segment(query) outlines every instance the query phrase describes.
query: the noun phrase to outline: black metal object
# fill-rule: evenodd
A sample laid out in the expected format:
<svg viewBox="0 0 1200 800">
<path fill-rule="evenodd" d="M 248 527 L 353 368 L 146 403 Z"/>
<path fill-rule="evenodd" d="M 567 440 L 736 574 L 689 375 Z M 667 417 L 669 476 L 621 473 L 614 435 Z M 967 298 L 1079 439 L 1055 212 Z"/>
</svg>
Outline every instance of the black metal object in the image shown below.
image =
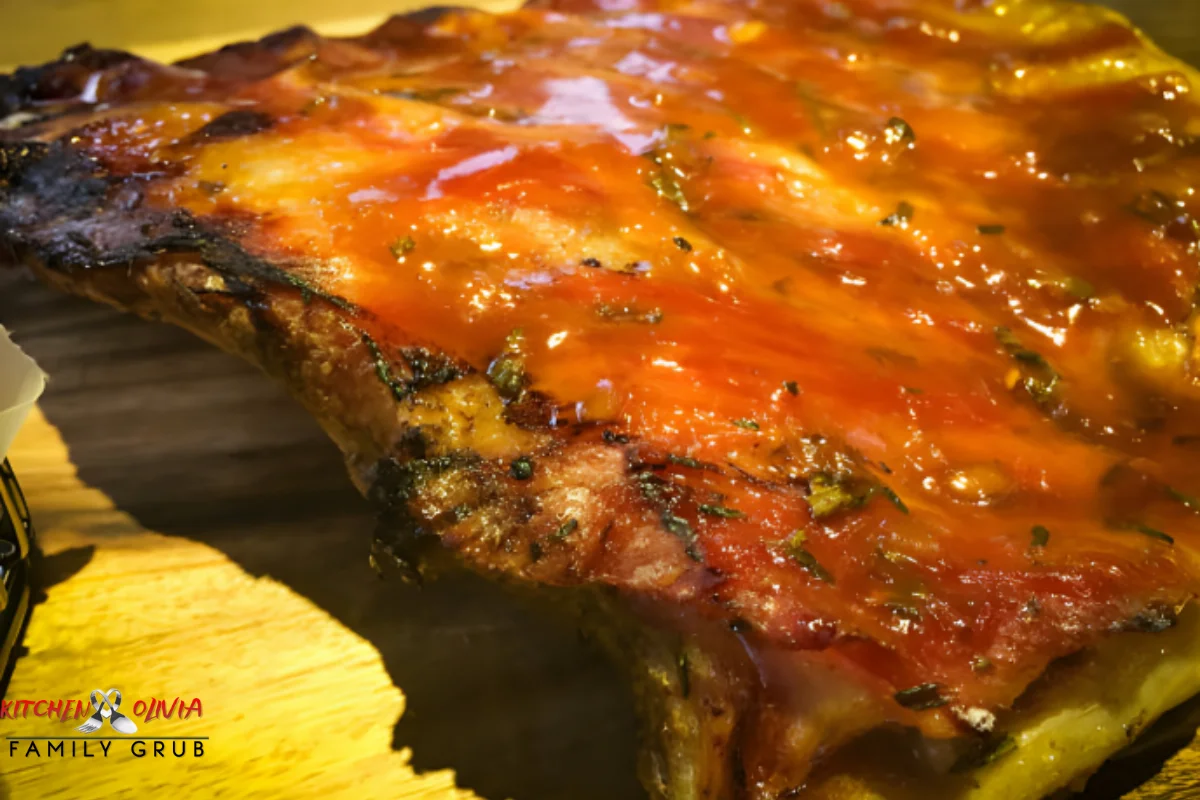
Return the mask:
<svg viewBox="0 0 1200 800">
<path fill-rule="evenodd" d="M 5 459 L 0 464 L 0 670 L 0 698 L 5 693 L 14 664 L 16 653 L 30 615 L 32 599 L 31 584 L 31 564 L 36 548 L 34 529 L 26 501 L 9 462 Z"/>
</svg>

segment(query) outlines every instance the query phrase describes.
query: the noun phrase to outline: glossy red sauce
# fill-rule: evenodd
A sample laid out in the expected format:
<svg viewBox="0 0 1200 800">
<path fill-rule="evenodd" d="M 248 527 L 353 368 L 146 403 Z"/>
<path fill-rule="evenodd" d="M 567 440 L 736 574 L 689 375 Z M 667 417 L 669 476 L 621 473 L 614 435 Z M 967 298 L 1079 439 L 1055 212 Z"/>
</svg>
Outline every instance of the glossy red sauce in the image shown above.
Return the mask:
<svg viewBox="0 0 1200 800">
<path fill-rule="evenodd" d="M 426 27 L 399 21 L 359 41 L 297 41 L 291 67 L 252 82 L 242 72 L 153 74 L 138 86 L 109 87 L 125 104 L 79 135 L 114 171 L 166 170 L 172 177 L 152 184 L 152 201 L 210 218 L 256 218 L 243 243 L 257 253 L 308 258 L 318 284 L 371 312 L 379 341 L 428 345 L 485 370 L 520 328 L 530 381 L 574 421 L 600 420 L 656 452 L 713 464 L 715 471 L 675 464 L 664 474 L 744 516 L 729 519 L 688 508 L 721 612 L 783 646 L 824 646 L 893 690 L 934 682 L 959 707 L 1007 704 L 1051 661 L 1113 629 L 1154 623 L 1146 607 L 1172 609 L 1197 588 L 1200 363 L 1194 340 L 1200 128 L 1189 71 L 1151 57 L 1130 31 L 1105 16 L 1063 13 L 1056 28 L 1028 6 L 896 0 L 711 3 L 571 2 L 502 16 L 450 15 Z M 816 436 L 878 491 L 814 520 L 807 488 L 819 467 L 803 455 Z M 231 107 L 257 107 L 277 121 L 266 132 L 200 143 L 187 136 Z"/>
</svg>

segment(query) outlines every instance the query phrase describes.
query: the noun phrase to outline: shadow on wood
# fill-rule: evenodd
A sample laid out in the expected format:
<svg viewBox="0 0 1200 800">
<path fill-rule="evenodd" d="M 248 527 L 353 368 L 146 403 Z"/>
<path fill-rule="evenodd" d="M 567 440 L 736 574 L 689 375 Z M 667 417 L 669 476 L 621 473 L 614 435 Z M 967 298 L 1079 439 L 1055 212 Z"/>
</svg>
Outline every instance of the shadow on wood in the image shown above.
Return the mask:
<svg viewBox="0 0 1200 800">
<path fill-rule="evenodd" d="M 394 748 L 412 747 L 415 770 L 455 769 L 459 784 L 494 800 L 621 800 L 645 797 L 634 776 L 635 732 L 631 695 L 612 666 L 562 622 L 540 616 L 486 581 L 469 575 L 450 576 L 420 589 L 377 579 L 366 561 L 372 515 L 347 478 L 340 456 L 312 419 L 259 372 L 176 329 L 143 321 L 6 276 L 0 280 L 0 320 L 53 377 L 41 407 L 67 444 L 82 481 L 106 493 L 118 507 L 152 530 L 192 538 L 222 551 L 251 575 L 275 577 L 376 646 L 394 683 L 406 694 L 406 709 L 394 730 Z"/>
</svg>

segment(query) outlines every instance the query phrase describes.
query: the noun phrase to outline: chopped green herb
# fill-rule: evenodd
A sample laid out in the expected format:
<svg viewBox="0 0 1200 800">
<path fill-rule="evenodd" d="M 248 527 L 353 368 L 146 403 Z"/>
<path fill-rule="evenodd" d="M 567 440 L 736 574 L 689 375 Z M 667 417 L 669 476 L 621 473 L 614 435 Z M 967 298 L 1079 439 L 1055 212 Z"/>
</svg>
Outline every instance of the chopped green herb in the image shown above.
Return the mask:
<svg viewBox="0 0 1200 800">
<path fill-rule="evenodd" d="M 1134 523 L 1131 528 L 1145 535 L 1159 540 L 1169 544 L 1173 545 L 1175 541 L 1173 537 L 1162 531 L 1153 528 L 1147 525 L 1139 523 Z"/>
<path fill-rule="evenodd" d="M 1005 233 L 1006 227 L 1000 224 L 982 224 L 977 227 L 977 232 L 982 235 L 1001 235 Z"/>
<path fill-rule="evenodd" d="M 532 460 L 527 457 L 521 457 L 514 460 L 510 465 L 510 474 L 517 480 L 525 481 L 531 478 L 534 470 L 534 465 Z"/>
<path fill-rule="evenodd" d="M 527 382 L 524 366 L 524 357 L 521 352 L 524 339 L 521 329 L 516 329 L 508 337 L 506 343 L 506 351 L 493 360 L 487 370 L 487 375 L 501 397 L 508 401 L 514 401 L 520 398 Z"/>
<path fill-rule="evenodd" d="M 681 236 L 675 236 L 673 241 L 679 249 L 685 252 L 689 252 L 693 249 L 691 243 Z"/>
<path fill-rule="evenodd" d="M 640 323 L 653 325 L 660 323 L 663 319 L 663 312 L 658 308 L 644 310 L 632 305 L 612 305 L 601 303 L 595 309 L 598 316 L 608 321 L 622 323 Z"/>
<path fill-rule="evenodd" d="M 610 430 L 605 430 L 602 434 L 603 441 L 608 444 L 628 444 L 630 440 L 627 435 L 616 433 Z"/>
<path fill-rule="evenodd" d="M 710 140 L 716 137 L 717 134 L 713 131 L 709 130 L 703 134 L 702 138 L 706 140 Z"/>
<path fill-rule="evenodd" d="M 1169 607 L 1152 606 L 1146 608 L 1123 623 L 1119 623 L 1114 629 L 1154 633 L 1165 631 L 1175 626 L 1178 621 L 1178 616 L 1174 609 Z"/>
<path fill-rule="evenodd" d="M 865 352 L 882 365 L 895 366 L 913 366 L 917 365 L 918 361 L 915 357 L 886 347 L 868 347 Z"/>
<path fill-rule="evenodd" d="M 277 279 L 290 285 L 299 291 L 305 305 L 309 304 L 314 296 L 319 298 L 344 311 L 357 311 L 356 306 L 343 298 L 321 290 L 297 275 L 272 268 L 267 277 L 272 280 Z"/>
<path fill-rule="evenodd" d="M 796 92 L 804 105 L 807 114 L 815 131 L 821 140 L 828 139 L 831 125 L 835 120 L 836 113 L 843 110 L 820 97 L 818 87 L 802 81 L 796 84 Z"/>
<path fill-rule="evenodd" d="M 975 656 L 971 662 L 971 669 L 976 672 L 983 672 L 992 668 L 993 662 L 988 658 L 984 656 Z"/>
<path fill-rule="evenodd" d="M 911 204 L 906 201 L 901 201 L 898 205 L 896 211 L 891 214 L 880 221 L 879 225 L 887 227 L 894 227 L 907 228 L 915 212 L 915 208 Z"/>
<path fill-rule="evenodd" d="M 740 428 L 756 431 L 760 430 L 759 424 L 753 420 L 749 419 L 737 419 L 732 420 L 732 424 Z"/>
<path fill-rule="evenodd" d="M 644 155 L 657 166 L 652 171 L 647 181 L 659 196 L 677 205 L 686 214 L 690 209 L 688 201 L 680 181 L 687 177 L 685 172 L 679 167 L 678 160 L 673 158 L 668 145 L 648 152 Z"/>
<path fill-rule="evenodd" d="M 835 583 L 833 576 L 823 567 L 805 546 L 807 538 L 803 530 L 798 530 L 786 541 L 785 545 L 787 554 L 792 560 L 805 569 L 818 580 L 832 584 Z"/>
<path fill-rule="evenodd" d="M 1193 496 L 1178 491 L 1168 486 L 1166 492 L 1170 498 L 1182 504 L 1191 510 L 1200 513 L 1200 499 Z"/>
<path fill-rule="evenodd" d="M 406 89 L 381 92 L 382 94 L 396 98 L 435 103 L 462 93 L 467 89 L 460 87 L 438 87 L 426 89 Z"/>
<path fill-rule="evenodd" d="M 1009 328 L 1003 327 L 996 327 L 995 332 L 996 338 L 1008 353 L 1014 358 L 1022 362 L 1041 365 L 1046 363 L 1041 355 L 1035 351 L 1025 348 Z"/>
<path fill-rule="evenodd" d="M 810 494 L 807 499 L 814 519 L 823 519 L 842 509 L 860 507 L 865 501 L 867 496 L 853 493 L 840 483 L 829 480 L 823 475 L 818 475 L 809 481 Z"/>
<path fill-rule="evenodd" d="M 905 386 L 901 388 L 905 393 L 914 395 L 918 395 L 923 394 L 923 389 L 912 387 Z"/>
<path fill-rule="evenodd" d="M 913 605 L 907 603 L 895 602 L 889 602 L 884 604 L 887 609 L 894 615 L 912 621 L 919 621 L 922 617 L 920 609 Z"/>
<path fill-rule="evenodd" d="M 892 117 L 888 122 L 884 130 L 885 140 L 888 144 L 894 144 L 901 143 L 910 145 L 914 143 L 916 139 L 914 131 L 906 121 L 898 117 Z"/>
<path fill-rule="evenodd" d="M 783 385 L 786 391 L 794 396 L 799 395 L 799 388 L 797 382 L 793 381 L 785 381 Z"/>
<path fill-rule="evenodd" d="M 381 349 L 371 336 L 364 332 L 360 332 L 361 339 L 368 350 L 374 363 L 376 373 L 379 378 L 391 391 L 396 400 L 403 400 L 409 395 L 409 389 L 403 382 L 396 378 L 392 370 L 390 362 L 385 357 Z"/>
<path fill-rule="evenodd" d="M 814 519 L 823 519 L 844 508 L 858 507 L 865 499 L 856 496 L 845 489 L 839 483 L 829 480 L 827 476 L 818 475 L 810 479 L 809 486 L 810 493 L 807 499 Z"/>
<path fill-rule="evenodd" d="M 578 522 L 575 518 L 571 518 L 562 524 L 552 537 L 553 539 L 560 540 L 564 539 L 578 529 Z"/>
<path fill-rule="evenodd" d="M 1031 546 L 1037 548 L 1044 548 L 1048 543 L 1050 536 L 1050 531 L 1045 527 L 1041 525 L 1034 525 L 1031 530 Z"/>
<path fill-rule="evenodd" d="M 389 245 L 389 249 L 394 258 L 398 260 L 402 258 L 408 253 L 414 249 L 415 243 L 411 236 L 405 236 L 395 240 Z"/>
<path fill-rule="evenodd" d="M 879 493 L 883 494 L 886 498 L 894 504 L 899 510 L 905 514 L 909 514 L 909 509 L 901 499 L 891 488 L 881 484 L 878 488 Z"/>
<path fill-rule="evenodd" d="M 1042 611 L 1042 607 L 1039 600 L 1035 597 L 1031 597 L 1027 602 L 1023 608 L 1023 614 L 1030 618 L 1036 618 L 1040 616 Z"/>
<path fill-rule="evenodd" d="M 1060 377 L 1054 368 L 1037 352 L 1024 347 L 1012 332 L 1007 327 L 996 327 L 995 332 L 998 341 L 1013 359 L 1019 364 L 1022 380 L 1021 384 L 1037 405 L 1047 410 L 1054 410 L 1057 406 L 1057 393 L 1060 381 Z"/>
<path fill-rule="evenodd" d="M 1015 751 L 1018 745 L 1015 739 L 1010 735 L 1005 734 L 980 743 L 978 747 L 972 748 L 956 761 L 951 767 L 951 773 L 959 773 L 966 772 L 986 766 Z"/>
<path fill-rule="evenodd" d="M 593 268 L 599 268 L 603 265 L 597 258 L 591 257 L 586 257 L 581 260 L 581 265 L 586 267 Z"/>
<path fill-rule="evenodd" d="M 990 764 L 1007 754 L 1017 750 L 1017 742 L 1012 736 L 1006 735 L 989 748 L 982 761 L 982 765 Z"/>
<path fill-rule="evenodd" d="M 699 504 L 698 509 L 706 515 L 729 519 L 740 519 L 746 517 L 745 513 L 739 510 L 719 505 L 709 504 Z"/>
<path fill-rule="evenodd" d="M 1062 285 L 1063 289 L 1070 295 L 1075 298 L 1082 300 L 1089 299 L 1095 295 L 1095 290 L 1093 285 L 1085 279 L 1074 276 L 1069 276 L 1063 280 Z"/>
<path fill-rule="evenodd" d="M 929 683 L 896 692 L 893 698 L 902 706 L 912 710 L 921 711 L 933 709 L 946 705 L 948 701 L 940 694 L 941 685 L 934 683 Z"/>
<path fill-rule="evenodd" d="M 685 546 L 685 553 L 693 560 L 698 562 L 702 560 L 697 547 L 697 538 L 690 524 L 687 520 L 664 511 L 661 520 L 664 528 L 683 542 Z"/>
<path fill-rule="evenodd" d="M 680 184 L 672 174 L 666 169 L 662 169 L 650 178 L 650 184 L 655 190 L 658 195 L 674 203 L 686 212 L 689 208 L 687 199 Z"/>
<path fill-rule="evenodd" d="M 703 469 L 704 465 L 694 458 L 677 456 L 668 453 L 667 458 L 668 462 L 674 464 L 695 469 Z"/>
</svg>

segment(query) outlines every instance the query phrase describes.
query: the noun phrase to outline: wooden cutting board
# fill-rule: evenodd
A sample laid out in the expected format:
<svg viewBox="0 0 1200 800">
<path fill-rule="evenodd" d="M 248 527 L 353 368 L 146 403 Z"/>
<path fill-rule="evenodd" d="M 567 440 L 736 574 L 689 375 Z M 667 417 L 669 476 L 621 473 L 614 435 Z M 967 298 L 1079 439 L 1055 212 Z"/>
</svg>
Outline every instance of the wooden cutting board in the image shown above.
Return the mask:
<svg viewBox="0 0 1200 800">
<path fill-rule="evenodd" d="M 377 580 L 366 565 L 371 516 L 345 476 L 338 454 L 313 421 L 256 371 L 168 326 L 152 325 L 6 275 L 0 277 L 0 320 L 52 376 L 46 396 L 10 453 L 46 551 L 47 599 L 36 607 L 8 698 L 84 698 L 91 689 L 119 687 L 126 698 L 202 698 L 203 717 L 145 722 L 146 735 L 208 736 L 203 758 L 134 758 L 124 750 L 107 759 L 14 758 L 0 748 L 0 797 L 74 799 L 144 795 L 183 798 L 514 798 L 518 800 L 638 800 L 645 797 L 633 776 L 635 730 L 629 695 L 613 669 L 571 631 L 512 600 L 495 587 L 465 575 L 419 589 Z M 365 30 L 404 0 L 245 2 L 241 0 L 175 0 L 168 15 L 158 0 L 62 0 L 34 3 L 0 0 L 0 63 L 37 62 L 82 39 L 170 59 L 302 20 L 330 33 Z M 1173 755 L 1177 741 L 1138 760 L 1107 768 L 1089 786 L 1087 800 L 1200 798 L 1200 746 Z M 1200 53 L 1200 2 L 1137 3 L 1125 3 L 1185 55 Z M 32 719 L 0 721 L 4 735 L 62 735 L 70 726 Z"/>
</svg>

